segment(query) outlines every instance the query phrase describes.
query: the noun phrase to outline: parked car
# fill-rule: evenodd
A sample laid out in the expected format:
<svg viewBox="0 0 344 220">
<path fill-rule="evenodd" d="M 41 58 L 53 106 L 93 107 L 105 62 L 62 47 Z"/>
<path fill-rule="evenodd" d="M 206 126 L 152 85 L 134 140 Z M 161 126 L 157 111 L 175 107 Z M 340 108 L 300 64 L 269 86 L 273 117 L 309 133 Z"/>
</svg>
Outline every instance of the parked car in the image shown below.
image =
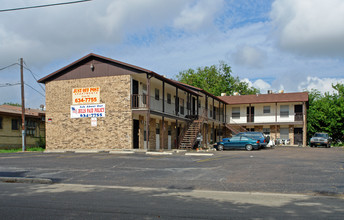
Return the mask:
<svg viewBox="0 0 344 220">
<path fill-rule="evenodd" d="M 269 142 L 270 138 L 265 136 L 262 132 L 241 132 L 235 135 L 236 136 L 244 136 L 255 140 L 259 140 L 259 144 L 260 148 L 265 148 Z"/>
<path fill-rule="evenodd" d="M 235 136 L 231 138 L 223 138 L 223 140 L 214 144 L 214 148 L 219 151 L 221 151 L 227 149 L 245 149 L 249 151 L 250 151 L 254 149 L 260 149 L 259 140 L 255 140 L 247 137 L 245 136 Z"/>
<path fill-rule="evenodd" d="M 329 137 L 328 133 L 315 133 L 311 139 L 310 140 L 310 145 L 311 147 L 320 146 L 324 146 L 328 148 L 331 146 L 332 139 L 333 138 Z"/>
</svg>

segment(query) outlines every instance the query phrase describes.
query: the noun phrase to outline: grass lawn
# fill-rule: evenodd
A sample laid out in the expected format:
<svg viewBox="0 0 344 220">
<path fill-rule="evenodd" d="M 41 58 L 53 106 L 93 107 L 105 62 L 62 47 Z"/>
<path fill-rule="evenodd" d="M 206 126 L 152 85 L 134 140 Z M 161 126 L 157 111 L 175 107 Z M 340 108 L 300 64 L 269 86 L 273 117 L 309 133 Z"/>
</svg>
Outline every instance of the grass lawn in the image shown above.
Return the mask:
<svg viewBox="0 0 344 220">
<path fill-rule="evenodd" d="M 0 149 L 0 153 L 11 153 L 20 152 L 23 150 L 20 148 L 16 148 L 18 149 Z M 27 148 L 26 151 L 35 152 L 40 152 L 44 151 L 44 149 L 39 147 L 35 147 L 31 148 Z"/>
</svg>

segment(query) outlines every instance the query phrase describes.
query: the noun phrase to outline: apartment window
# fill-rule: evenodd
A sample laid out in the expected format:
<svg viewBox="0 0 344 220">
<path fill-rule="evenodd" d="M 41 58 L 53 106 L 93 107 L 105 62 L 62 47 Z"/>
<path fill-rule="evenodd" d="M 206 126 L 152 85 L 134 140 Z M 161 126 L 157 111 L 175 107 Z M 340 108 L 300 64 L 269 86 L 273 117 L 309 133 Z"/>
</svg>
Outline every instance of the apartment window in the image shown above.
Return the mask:
<svg viewBox="0 0 344 220">
<path fill-rule="evenodd" d="M 159 100 L 159 89 L 155 89 L 155 100 Z"/>
<path fill-rule="evenodd" d="M 171 94 L 169 93 L 167 93 L 167 103 L 170 104 L 171 104 Z"/>
<path fill-rule="evenodd" d="M 290 139 L 289 138 L 289 128 L 280 128 L 280 138 L 284 140 Z"/>
<path fill-rule="evenodd" d="M 232 107 L 232 118 L 235 119 L 240 119 L 240 107 Z"/>
<path fill-rule="evenodd" d="M 263 113 L 265 114 L 269 114 L 271 112 L 270 107 L 271 106 L 264 106 L 263 109 Z"/>
<path fill-rule="evenodd" d="M 19 130 L 19 126 L 18 125 L 19 123 L 18 119 L 12 119 L 12 130 Z"/>
<path fill-rule="evenodd" d="M 0 117 L 0 129 L 2 129 L 2 117 Z"/>
<path fill-rule="evenodd" d="M 36 126 L 37 128 L 37 123 L 35 121 L 31 120 L 26 120 L 26 134 L 29 135 L 35 136 Z"/>
<path fill-rule="evenodd" d="M 280 108 L 280 116 L 283 117 L 289 117 L 289 105 L 281 105 Z"/>
<path fill-rule="evenodd" d="M 209 110 L 210 108 L 210 117 L 214 116 L 213 115 L 213 106 L 211 104 Z"/>
</svg>

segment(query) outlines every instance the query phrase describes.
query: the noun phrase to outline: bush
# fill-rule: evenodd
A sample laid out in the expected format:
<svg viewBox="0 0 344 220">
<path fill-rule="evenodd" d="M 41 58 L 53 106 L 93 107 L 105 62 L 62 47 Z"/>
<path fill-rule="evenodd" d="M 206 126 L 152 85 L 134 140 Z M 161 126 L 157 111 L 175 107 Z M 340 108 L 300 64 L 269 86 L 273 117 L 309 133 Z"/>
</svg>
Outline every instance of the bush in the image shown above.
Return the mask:
<svg viewBox="0 0 344 220">
<path fill-rule="evenodd" d="M 45 149 L 46 147 L 46 145 L 45 138 L 44 138 L 41 136 L 40 135 L 38 142 L 37 140 L 36 145 L 40 148 Z"/>
</svg>

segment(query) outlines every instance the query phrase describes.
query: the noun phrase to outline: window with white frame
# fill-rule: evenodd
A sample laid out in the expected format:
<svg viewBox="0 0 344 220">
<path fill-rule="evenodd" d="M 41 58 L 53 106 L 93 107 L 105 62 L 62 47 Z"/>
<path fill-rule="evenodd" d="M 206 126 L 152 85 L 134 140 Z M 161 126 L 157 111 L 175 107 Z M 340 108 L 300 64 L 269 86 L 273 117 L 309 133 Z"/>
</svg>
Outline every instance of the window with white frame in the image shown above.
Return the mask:
<svg viewBox="0 0 344 220">
<path fill-rule="evenodd" d="M 280 128 L 280 138 L 284 140 L 290 139 L 289 138 L 289 128 Z"/>
<path fill-rule="evenodd" d="M 264 106 L 263 109 L 263 113 L 265 114 L 269 114 L 271 111 L 270 106 Z"/>
<path fill-rule="evenodd" d="M 155 100 L 159 100 L 160 99 L 159 96 L 159 89 L 155 89 Z"/>
<path fill-rule="evenodd" d="M 240 107 L 232 107 L 232 118 L 235 119 L 240 119 Z"/>
<path fill-rule="evenodd" d="M 289 117 L 289 105 L 281 105 L 280 108 L 280 117 Z"/>
</svg>

